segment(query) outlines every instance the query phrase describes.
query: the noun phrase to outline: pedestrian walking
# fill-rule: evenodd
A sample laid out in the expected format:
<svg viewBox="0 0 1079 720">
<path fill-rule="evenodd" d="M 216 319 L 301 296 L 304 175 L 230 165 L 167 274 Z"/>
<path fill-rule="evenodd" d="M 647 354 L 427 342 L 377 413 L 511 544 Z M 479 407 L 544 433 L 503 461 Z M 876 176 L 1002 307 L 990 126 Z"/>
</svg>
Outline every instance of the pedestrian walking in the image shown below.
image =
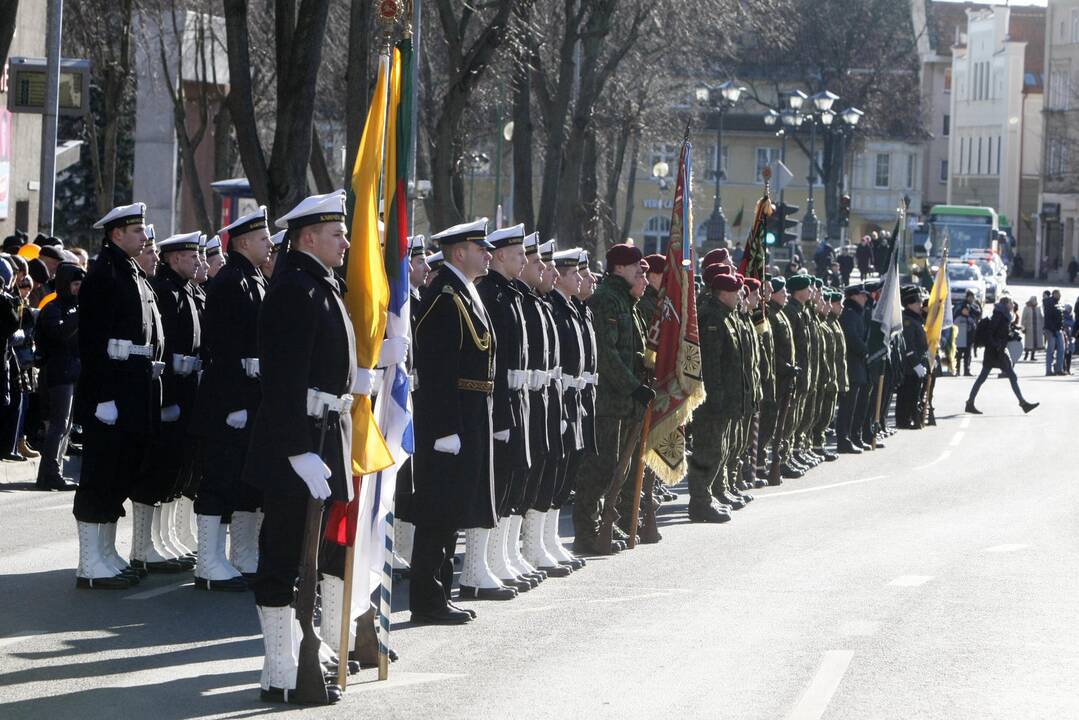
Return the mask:
<svg viewBox="0 0 1079 720">
<path fill-rule="evenodd" d="M 1024 306 L 1022 313 L 1022 327 L 1024 334 L 1024 352 L 1023 359 L 1032 361 L 1036 360 L 1036 351 L 1043 348 L 1044 320 L 1041 307 L 1036 296 L 1031 296 Z"/>
<path fill-rule="evenodd" d="M 958 314 L 955 318 L 956 336 L 956 374 L 971 376 L 970 366 L 971 362 L 971 354 L 977 322 L 971 312 L 971 307 L 964 303 L 960 308 Z"/>
<path fill-rule="evenodd" d="M 1044 319 L 1044 332 L 1046 340 L 1046 357 L 1045 362 L 1046 376 L 1063 375 L 1063 314 L 1060 304 L 1061 295 L 1059 289 L 1054 289 L 1047 297 L 1043 297 L 1042 308 Z"/>
<path fill-rule="evenodd" d="M 1038 407 L 1039 403 L 1032 403 L 1025 400 L 1022 394 L 1009 356 L 1006 350 L 1012 331 L 1013 313 L 1011 300 L 1005 297 L 1000 300 L 994 308 L 991 318 L 986 318 L 980 321 L 976 333 L 976 342 L 986 348 L 981 370 L 973 385 L 965 407 L 966 412 L 974 414 L 983 414 L 974 406 L 977 395 L 992 369 L 999 369 L 1002 374 L 1009 379 L 1013 392 L 1025 414 Z"/>
</svg>

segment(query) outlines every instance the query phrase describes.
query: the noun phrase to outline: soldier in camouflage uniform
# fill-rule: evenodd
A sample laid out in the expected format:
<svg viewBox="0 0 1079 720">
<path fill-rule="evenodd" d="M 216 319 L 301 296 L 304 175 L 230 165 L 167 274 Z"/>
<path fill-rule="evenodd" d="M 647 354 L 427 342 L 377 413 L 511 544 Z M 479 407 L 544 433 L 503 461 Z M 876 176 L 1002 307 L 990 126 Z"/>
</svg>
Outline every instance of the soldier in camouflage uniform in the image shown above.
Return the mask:
<svg viewBox="0 0 1079 720">
<path fill-rule="evenodd" d="M 597 341 L 598 379 L 595 423 L 597 454 L 583 457 L 578 475 L 573 514 L 575 532 L 574 551 L 587 554 L 609 555 L 612 549 L 606 538 L 600 538 L 600 521 L 605 508 L 605 498 L 618 496 L 627 477 L 614 477 L 619 458 L 631 442 L 636 420 L 655 396 L 655 392 L 644 382 L 646 375 L 643 359 L 645 347 L 643 329 L 635 312 L 635 306 L 645 287 L 640 249 L 622 243 L 612 247 L 607 254 L 607 273 L 587 303 L 593 314 L 593 324 Z"/>
<path fill-rule="evenodd" d="M 842 327 L 839 323 L 839 315 L 842 311 L 843 294 L 833 289 L 828 289 L 825 294 L 827 303 L 824 314 L 823 325 L 825 332 L 830 333 L 831 356 L 829 361 L 834 373 L 835 392 L 829 395 L 823 408 L 822 419 L 818 422 L 816 440 L 817 444 L 825 453 L 826 457 L 837 458 L 836 454 L 824 449 L 826 430 L 834 420 L 839 396 L 845 395 L 849 388 L 846 358 L 846 345 Z"/>
<path fill-rule="evenodd" d="M 786 317 L 791 328 L 795 363 L 800 370 L 795 381 L 795 391 L 790 420 L 783 439 L 784 476 L 797 477 L 797 473 L 804 474 L 808 467 L 801 462 L 798 455 L 797 440 L 809 405 L 812 382 L 811 352 L 813 345 L 806 305 L 809 301 L 812 294 L 812 279 L 809 275 L 797 274 L 787 279 L 788 300 L 782 310 Z"/>
<path fill-rule="evenodd" d="M 758 415 L 756 441 L 752 449 L 753 454 L 746 466 L 752 465 L 752 472 L 756 487 L 762 487 L 768 479 L 768 469 L 765 462 L 767 445 L 772 439 L 778 407 L 775 365 L 775 344 L 769 303 L 772 292 L 771 278 L 766 278 L 760 289 L 760 301 L 761 311 L 766 321 L 758 332 L 759 362 L 762 396 Z"/>
<path fill-rule="evenodd" d="M 759 333 L 765 325 L 757 326 L 754 319 L 760 304 L 760 281 L 751 277 L 743 278 L 744 287 L 740 318 L 743 328 L 746 347 L 750 350 L 746 354 L 749 365 L 749 374 L 753 382 L 753 412 L 744 417 L 741 423 L 742 446 L 739 452 L 732 480 L 736 490 L 736 495 L 748 502 L 753 500 L 753 496 L 745 492 L 755 484 L 755 450 L 759 420 L 760 405 L 763 395 L 761 368 L 761 352 Z"/>
<path fill-rule="evenodd" d="M 691 522 L 723 523 L 730 520 L 730 508 L 726 502 L 725 471 L 730 453 L 729 431 L 749 409 L 752 395 L 749 381 L 742 369 L 743 340 L 738 325 L 737 315 L 742 283 L 731 271 L 729 266 L 717 264 L 706 268 L 704 274 L 708 289 L 702 296 L 698 314 L 698 322 L 702 361 L 702 376 L 706 393 L 706 400 L 695 412 L 693 421 L 694 451 L 688 460 L 688 482 L 690 494 L 688 512 Z"/>
<path fill-rule="evenodd" d="M 838 395 L 838 379 L 839 371 L 836 365 L 836 341 L 834 332 L 828 323 L 831 304 L 831 288 L 818 288 L 815 306 L 815 321 L 820 340 L 818 366 L 820 370 L 818 397 L 815 416 L 810 432 L 810 442 L 813 453 L 827 461 L 834 461 L 838 459 L 838 455 L 826 449 L 825 444 L 826 431 L 832 420 Z"/>
<path fill-rule="evenodd" d="M 788 301 L 787 283 L 784 277 L 773 277 L 769 283 L 771 292 L 767 308 L 773 346 L 773 367 L 775 378 L 775 403 L 762 405 L 762 431 L 771 443 L 773 455 L 783 458 L 789 449 L 785 444 L 789 434 L 788 430 L 792 425 L 796 408 L 795 394 L 797 379 L 801 369 L 796 364 L 793 328 L 784 309 Z M 803 473 L 790 465 L 784 471 L 784 477 L 793 478 L 801 477 Z M 784 401 L 789 406 L 783 428 L 778 427 L 779 417 Z M 790 400 L 785 399 L 790 394 Z"/>
</svg>

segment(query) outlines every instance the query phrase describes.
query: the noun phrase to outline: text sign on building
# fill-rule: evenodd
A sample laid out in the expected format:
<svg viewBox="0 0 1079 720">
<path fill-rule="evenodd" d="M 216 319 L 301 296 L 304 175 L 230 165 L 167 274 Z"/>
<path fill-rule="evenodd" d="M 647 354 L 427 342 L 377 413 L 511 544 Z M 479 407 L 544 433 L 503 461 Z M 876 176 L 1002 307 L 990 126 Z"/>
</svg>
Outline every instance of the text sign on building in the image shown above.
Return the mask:
<svg viewBox="0 0 1079 720">
<path fill-rule="evenodd" d="M 654 199 L 650 198 L 642 200 L 643 207 L 647 209 L 673 209 L 674 204 L 673 199 Z"/>
<path fill-rule="evenodd" d="M 45 58 L 17 58 L 10 58 L 8 85 L 8 110 L 14 113 L 27 113 L 44 114 L 47 91 L 47 67 Z M 79 116 L 85 115 L 89 110 L 90 61 L 81 59 L 62 59 L 61 63 L 59 91 L 59 111 L 60 115 Z"/>
</svg>

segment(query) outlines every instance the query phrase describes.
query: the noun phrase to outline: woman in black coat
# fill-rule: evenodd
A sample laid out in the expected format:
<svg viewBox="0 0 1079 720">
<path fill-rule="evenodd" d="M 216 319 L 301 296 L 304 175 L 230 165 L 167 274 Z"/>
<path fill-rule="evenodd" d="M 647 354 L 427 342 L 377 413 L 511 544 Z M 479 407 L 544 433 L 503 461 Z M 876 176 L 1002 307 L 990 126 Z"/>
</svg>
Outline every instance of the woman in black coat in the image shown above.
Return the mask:
<svg viewBox="0 0 1079 720">
<path fill-rule="evenodd" d="M 973 386 L 965 408 L 966 413 L 981 414 L 974 404 L 977 394 L 991 371 L 995 368 L 999 369 L 1002 375 L 1009 379 L 1012 389 L 1024 413 L 1028 413 L 1039 405 L 1039 403 L 1030 403 L 1023 398 L 1007 349 L 1008 342 L 1011 336 L 1014 317 L 1014 311 L 1010 298 L 1004 296 L 994 307 L 989 329 L 988 337 L 984 338 L 985 351 L 981 370 Z M 983 340 L 979 338 L 976 330 L 976 343 Z"/>
</svg>

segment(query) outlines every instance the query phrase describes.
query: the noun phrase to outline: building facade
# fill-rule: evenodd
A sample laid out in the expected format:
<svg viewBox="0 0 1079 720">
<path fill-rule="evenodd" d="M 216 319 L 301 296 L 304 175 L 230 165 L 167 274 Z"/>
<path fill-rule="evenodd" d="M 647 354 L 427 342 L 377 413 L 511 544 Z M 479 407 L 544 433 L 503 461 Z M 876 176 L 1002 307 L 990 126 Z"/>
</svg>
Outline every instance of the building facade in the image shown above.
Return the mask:
<svg viewBox="0 0 1079 720">
<path fill-rule="evenodd" d="M 1065 279 L 1067 266 L 1073 258 L 1079 258 L 1079 174 L 1076 163 L 1079 148 L 1079 80 L 1076 75 L 1079 70 L 1079 0 L 1050 0 L 1047 8 L 1045 53 L 1047 68 L 1047 88 L 1044 111 L 1044 145 L 1042 149 L 1042 193 L 1039 201 L 1037 262 L 1034 269 L 1037 273 L 1055 279 Z"/>
<path fill-rule="evenodd" d="M 966 26 L 952 49 L 952 82 L 950 124 L 948 204 L 993 207 L 1010 222 L 1017 243 L 1016 252 L 1026 260 L 1034 258 L 1037 239 L 1033 219 L 1037 212 L 1041 180 L 1045 9 L 1034 7 L 966 7 Z"/>
</svg>

